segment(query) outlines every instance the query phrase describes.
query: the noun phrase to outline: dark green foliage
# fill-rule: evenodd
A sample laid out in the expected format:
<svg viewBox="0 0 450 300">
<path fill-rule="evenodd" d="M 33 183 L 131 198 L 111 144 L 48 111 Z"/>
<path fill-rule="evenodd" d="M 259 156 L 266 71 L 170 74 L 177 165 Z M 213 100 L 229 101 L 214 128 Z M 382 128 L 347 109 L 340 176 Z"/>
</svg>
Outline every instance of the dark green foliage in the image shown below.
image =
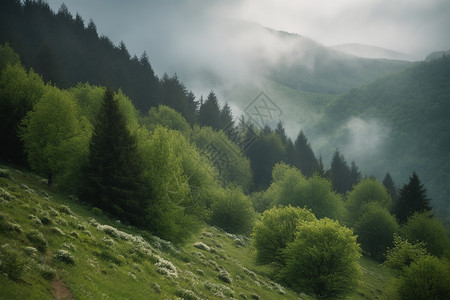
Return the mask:
<svg viewBox="0 0 450 300">
<path fill-rule="evenodd" d="M 450 263 L 447 261 L 440 260 L 435 257 L 429 256 L 424 256 L 424 257 L 413 263 L 407 268 L 405 270 L 403 275 L 395 282 L 394 287 L 396 295 L 400 299 L 416 299 L 420 300 L 439 299 L 450 299 Z"/>
<path fill-rule="evenodd" d="M 281 277 L 285 281 L 295 290 L 301 292 L 313 293 L 320 298 L 336 298 L 344 296 L 352 291 L 358 286 L 361 273 L 358 262 L 360 255 L 360 250 L 352 231 L 345 227 L 340 226 L 338 222 L 325 218 L 324 219 L 301 223 L 298 228 L 298 232 L 294 242 L 288 245 L 286 252 L 286 267 L 282 270 Z"/>
<path fill-rule="evenodd" d="M 254 177 L 253 190 L 261 190 L 267 188 L 270 184 L 272 170 L 275 164 L 282 161 L 285 156 L 285 148 L 280 137 L 275 133 L 270 131 L 265 133 L 261 132 L 251 145 L 246 152 L 248 158 L 249 158 Z M 249 133 L 249 134 L 249 138 L 255 137 Z"/>
<path fill-rule="evenodd" d="M 0 247 L 0 269 L 1 273 L 7 274 L 8 278 L 15 281 L 19 280 L 24 270 L 26 261 L 21 257 L 17 251 L 10 249 L 8 245 L 3 245 L 5 246 Z"/>
<path fill-rule="evenodd" d="M 298 168 L 305 176 L 310 177 L 315 172 L 319 170 L 319 164 L 304 133 L 303 131 L 300 131 L 295 141 L 294 146 L 294 155 L 293 159 L 292 164 Z"/>
<path fill-rule="evenodd" d="M 450 91 L 450 55 L 428 62 L 421 62 L 403 71 L 383 77 L 367 85 L 354 89 L 343 95 L 328 105 L 325 111 L 327 116 L 315 127 L 323 129 L 319 133 L 330 138 L 326 148 L 346 142 L 352 136 L 347 132 L 340 130 L 351 118 L 358 118 L 366 121 L 377 120 L 378 127 L 383 131 L 389 130 L 379 147 L 373 147 L 379 151 L 359 157 L 357 163 L 364 165 L 364 169 L 372 172 L 386 170 L 390 170 L 393 178 L 404 178 L 410 175 L 412 167 L 419 173 L 422 181 L 427 187 L 433 205 L 448 209 L 449 205 L 448 198 L 450 191 L 450 160 L 449 141 L 450 123 L 448 119 L 450 112 L 450 102 L 448 98 Z"/>
<path fill-rule="evenodd" d="M 399 223 L 401 224 L 405 223 L 410 216 L 417 212 L 419 213 L 424 212 L 431 211 L 430 200 L 426 194 L 426 190 L 420 180 L 416 172 L 409 178 L 409 182 L 403 186 L 399 193 L 398 201 L 397 200 L 393 209 Z"/>
<path fill-rule="evenodd" d="M 217 98 L 214 92 L 211 91 L 203 104 L 202 102 L 199 109 L 198 122 L 201 126 L 209 126 L 217 130 L 224 129 L 220 127 L 222 124 L 220 121 L 220 114 L 221 116 L 220 106 Z"/>
<path fill-rule="evenodd" d="M 31 70 L 27 73 L 24 68 L 20 65 L 20 60 L 15 52 L 7 45 L 0 47 L 0 64 L 2 64 L 0 71 L 0 131 L 2 134 L 2 145 L 0 148 L 0 158 L 4 160 L 19 164 L 26 164 L 26 159 L 23 142 L 19 138 L 17 132 L 19 128 L 20 122 L 39 100 L 44 91 L 44 84 L 41 77 Z"/>
<path fill-rule="evenodd" d="M 195 99 L 195 97 L 192 92 L 188 92 L 185 86 L 181 83 L 176 75 L 170 77 L 165 73 L 161 80 L 160 85 L 160 96 L 163 104 L 172 108 L 183 115 L 186 120 L 192 124 L 196 121 L 197 105 Z"/>
<path fill-rule="evenodd" d="M 252 242 L 257 251 L 256 258 L 257 262 L 265 264 L 273 262 L 284 264 L 284 257 L 283 252 L 289 243 L 294 241 L 297 230 L 297 227 L 301 222 L 317 220 L 316 219 L 313 213 L 305 209 L 289 206 L 286 207 L 281 206 L 273 208 L 264 212 L 260 221 L 256 222 L 252 234 Z"/>
<path fill-rule="evenodd" d="M 27 233 L 26 236 L 29 241 L 41 252 L 44 253 L 46 250 L 48 246 L 47 242 L 43 235 L 40 231 L 34 230 L 32 231 Z"/>
<path fill-rule="evenodd" d="M 238 188 L 228 188 L 222 191 L 218 191 L 217 194 L 216 199 L 214 199 L 211 207 L 212 213 L 210 220 L 211 224 L 218 226 L 228 232 L 246 234 L 250 233 L 253 225 L 254 217 L 254 211 L 250 199 Z"/>
<path fill-rule="evenodd" d="M 446 255 L 450 258 L 450 242 L 445 228 L 439 220 L 428 213 L 417 213 L 410 217 L 401 230 L 401 235 L 408 240 L 414 243 L 423 242 L 428 252 L 433 255 L 439 257 Z"/>
<path fill-rule="evenodd" d="M 391 197 L 392 200 L 395 206 L 398 196 L 397 187 L 396 187 L 392 178 L 389 172 L 387 172 L 382 182 L 388 193 Z"/>
<path fill-rule="evenodd" d="M 140 180 L 141 170 L 141 163 L 137 148 L 136 138 L 129 131 L 124 116 L 119 107 L 118 101 L 114 101 L 114 93 L 110 88 L 105 93 L 103 103 L 95 124 L 89 148 L 89 164 L 85 171 L 86 183 L 80 194 L 81 199 L 113 214 L 118 218 L 125 220 L 138 226 L 145 227 L 145 215 L 142 211 L 146 208 L 144 193 Z"/>
<path fill-rule="evenodd" d="M 105 36 L 98 37 L 97 28 L 93 20 L 88 21 L 85 28 L 83 19 L 78 14 L 74 19 L 65 5 L 55 14 L 45 1 L 25 1 L 24 3 L 9 0 L 0 2 L 0 43 L 9 42 L 18 52 L 27 68 L 31 67 L 39 72 L 45 80 L 49 80 L 63 88 L 74 86 L 79 82 L 88 82 L 92 84 L 109 85 L 115 88 L 122 88 L 135 102 L 136 107 L 142 111 L 147 111 L 150 107 L 161 103 L 160 90 L 159 81 L 150 65 L 147 54 L 143 54 L 140 60 L 132 58 L 123 42 L 116 46 Z M 180 100 L 180 104 L 187 101 Z"/>
<path fill-rule="evenodd" d="M 360 180 L 361 176 L 355 163 L 353 161 L 350 168 L 343 155 L 337 150 L 336 150 L 333 156 L 331 163 L 330 176 L 333 187 L 334 190 L 342 194 L 344 194 L 352 189 L 353 185 L 357 184 Z"/>
<path fill-rule="evenodd" d="M 386 249 L 391 246 L 394 240 L 394 233 L 398 230 L 398 226 L 394 216 L 392 216 L 387 209 L 383 207 L 378 203 L 373 202 L 366 205 L 363 209 L 363 213 L 355 225 L 355 232 L 358 236 L 358 241 L 361 245 L 361 247 L 365 253 L 378 260 L 382 260 Z"/>
</svg>

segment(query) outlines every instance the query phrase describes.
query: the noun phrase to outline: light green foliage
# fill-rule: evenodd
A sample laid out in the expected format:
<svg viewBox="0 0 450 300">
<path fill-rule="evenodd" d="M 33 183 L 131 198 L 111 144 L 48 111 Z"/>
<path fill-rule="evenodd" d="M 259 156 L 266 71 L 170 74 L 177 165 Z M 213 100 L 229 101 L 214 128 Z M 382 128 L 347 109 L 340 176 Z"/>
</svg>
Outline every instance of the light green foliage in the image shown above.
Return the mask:
<svg viewBox="0 0 450 300">
<path fill-rule="evenodd" d="M 243 156 L 239 147 L 228 138 L 223 131 L 217 132 L 210 127 L 201 127 L 195 126 L 192 135 L 192 140 L 202 152 L 206 154 L 219 172 L 223 182 L 226 184 L 233 184 L 241 186 L 246 192 L 250 186 L 252 177 L 249 160 Z"/>
<path fill-rule="evenodd" d="M 273 199 L 272 205 L 291 205 L 311 209 L 314 214 L 319 218 L 326 217 L 337 219 L 342 218 L 345 213 L 341 197 L 333 191 L 330 181 L 315 174 L 310 178 L 304 177 L 298 169 L 289 166 L 283 163 L 275 165 L 272 173 L 273 178 L 273 182 L 266 192 L 268 197 Z"/>
<path fill-rule="evenodd" d="M 351 218 L 350 223 L 356 222 L 361 215 L 363 211 L 363 206 L 370 202 L 377 202 L 380 206 L 385 208 L 390 209 L 392 201 L 385 188 L 382 183 L 381 183 L 375 179 L 367 178 L 356 185 L 352 191 L 348 195 L 348 199 L 346 203 L 349 213 Z"/>
<path fill-rule="evenodd" d="M 184 139 L 180 133 L 161 127 L 157 127 L 152 134 L 142 127 L 138 131 L 138 150 L 143 161 L 143 168 L 142 179 L 150 188 L 152 196 L 147 207 L 146 211 L 149 227 L 153 233 L 163 238 L 175 241 L 180 241 L 186 239 L 189 233 L 196 227 L 194 219 L 190 216 L 185 214 L 184 208 L 192 204 L 192 200 L 187 177 L 183 172 L 180 155 L 174 151 L 173 145 L 177 139 Z"/>
<path fill-rule="evenodd" d="M 309 293 L 314 292 L 318 297 L 333 298 L 343 296 L 351 292 L 358 286 L 361 273 L 358 262 L 360 255 L 360 249 L 356 241 L 356 237 L 350 229 L 343 227 L 336 221 L 325 218 L 324 219 L 301 223 L 298 228 L 298 232 L 296 238 L 286 249 L 286 267 L 282 272 L 281 277 L 292 286 L 295 290 Z"/>
<path fill-rule="evenodd" d="M 103 99 L 105 92 L 105 88 L 103 87 L 91 85 L 88 83 L 83 84 L 79 83 L 76 87 L 69 89 L 69 92 L 77 103 L 83 116 L 85 116 L 91 124 L 95 124 L 96 118 L 101 108 Z M 118 101 L 121 113 L 124 115 L 128 129 L 133 133 L 139 127 L 138 120 L 138 113 L 129 98 L 119 89 L 117 93 L 114 97 L 114 101 Z"/>
<path fill-rule="evenodd" d="M 405 269 L 404 273 L 398 280 L 394 282 L 394 296 L 399 299 L 421 299 L 425 300 L 432 299 L 450 299 L 450 263 L 446 260 L 439 260 L 438 258 L 431 256 L 424 256 L 417 261 L 412 263 L 409 267 Z"/>
<path fill-rule="evenodd" d="M 8 64 L 13 66 L 16 65 L 20 65 L 21 63 L 20 56 L 10 47 L 8 43 L 7 43 L 3 45 L 0 45 L 0 71 L 4 69 Z"/>
<path fill-rule="evenodd" d="M 212 213 L 210 221 L 213 225 L 217 225 L 226 231 L 232 233 L 250 233 L 254 219 L 254 211 L 249 197 L 243 194 L 241 189 L 237 187 L 232 187 L 221 190 L 217 190 L 216 199 L 214 199 L 211 207 Z"/>
<path fill-rule="evenodd" d="M 429 253 L 438 257 L 446 256 L 450 257 L 450 242 L 445 228 L 441 222 L 436 218 L 430 215 L 430 213 L 416 213 L 411 217 L 409 218 L 406 224 L 402 227 L 400 232 L 402 236 L 413 243 L 422 242 L 424 243 L 425 247 Z"/>
<path fill-rule="evenodd" d="M 286 207 L 280 206 L 265 211 L 262 216 L 261 220 L 257 221 L 253 229 L 252 236 L 252 242 L 256 250 L 256 260 L 260 263 L 268 263 L 272 262 L 283 263 L 284 260 L 283 253 L 288 243 L 294 241 L 299 223 L 306 221 L 310 221 L 317 220 L 311 211 L 296 207 L 288 206 Z"/>
<path fill-rule="evenodd" d="M 355 232 L 358 236 L 358 242 L 360 243 L 363 250 L 372 257 L 380 260 L 383 259 L 383 255 L 387 248 L 392 245 L 394 238 L 394 234 L 398 229 L 398 225 L 395 219 L 386 208 L 380 206 L 380 204 L 376 202 L 367 203 L 363 208 L 363 214 L 356 223 L 355 228 Z"/>
<path fill-rule="evenodd" d="M 6 160 L 12 160 L 23 164 L 26 160 L 23 151 L 23 144 L 20 140 L 17 134 L 21 119 L 32 109 L 34 104 L 38 102 L 44 91 L 44 83 L 41 77 L 31 70 L 27 73 L 23 67 L 19 64 L 7 65 L 1 70 L 0 81 L 0 130 L 2 134 L 2 146 L 0 149 L 0 157 Z"/>
<path fill-rule="evenodd" d="M 412 263 L 417 261 L 421 258 L 427 255 L 427 251 L 423 243 L 412 244 L 405 239 L 396 234 L 394 236 L 394 247 L 387 250 L 386 257 L 384 264 L 385 266 L 398 271 L 402 271 Z"/>
<path fill-rule="evenodd" d="M 30 165 L 32 168 L 49 179 L 49 185 L 54 176 L 57 182 L 67 188 L 76 188 L 79 180 L 81 168 L 87 161 L 87 157 L 89 138 L 92 130 L 90 125 L 86 118 L 80 116 L 77 105 L 71 97 L 69 93 L 60 90 L 55 87 L 46 86 L 44 95 L 22 122 L 23 126 L 21 133 L 21 137 L 24 142 Z"/>
<path fill-rule="evenodd" d="M 152 107 L 148 112 L 146 116 L 142 120 L 144 125 L 148 130 L 152 131 L 159 125 L 178 131 L 183 134 L 184 137 L 188 138 L 192 129 L 185 119 L 180 113 L 169 107 L 164 105 L 160 105 L 157 107 Z"/>
<path fill-rule="evenodd" d="M 177 137 L 171 140 L 175 153 L 181 157 L 181 164 L 184 176 L 186 176 L 192 199 L 192 205 L 186 207 L 186 211 L 190 214 L 197 214 L 202 220 L 206 217 L 205 212 L 201 208 L 205 206 L 210 206 L 213 199 L 215 191 L 220 188 L 220 184 L 218 180 L 219 176 L 218 172 L 207 157 L 201 155 L 197 148 L 194 144 L 190 144 L 181 134 L 170 131 Z"/>
</svg>

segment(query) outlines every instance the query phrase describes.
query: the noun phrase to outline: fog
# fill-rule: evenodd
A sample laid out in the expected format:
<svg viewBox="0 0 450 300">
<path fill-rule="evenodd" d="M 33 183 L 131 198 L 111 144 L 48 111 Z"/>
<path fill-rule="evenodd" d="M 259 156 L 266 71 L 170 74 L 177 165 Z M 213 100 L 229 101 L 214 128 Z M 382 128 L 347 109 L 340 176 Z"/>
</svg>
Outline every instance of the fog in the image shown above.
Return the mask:
<svg viewBox="0 0 450 300">
<path fill-rule="evenodd" d="M 109 36 L 116 44 L 123 40 L 129 48 L 130 52 L 139 56 L 143 51 L 147 51 L 158 74 L 165 72 L 173 73 L 187 64 L 195 65 L 199 68 L 214 69 L 229 71 L 230 67 L 240 75 L 248 71 L 249 64 L 254 63 L 253 57 L 256 51 L 262 47 L 261 55 L 269 62 L 276 62 L 278 51 L 285 52 L 286 48 L 256 31 L 249 34 L 241 30 L 230 31 L 230 20 L 239 20 L 256 23 L 269 28 L 300 34 L 327 46 L 350 43 L 359 43 L 377 46 L 409 54 L 416 59 L 422 59 L 430 52 L 450 48 L 450 36 L 447 31 L 450 26 L 450 0 L 421 0 L 399 1 L 375 0 L 301 1 L 279 0 L 219 0 L 215 1 L 197 0 L 122 1 L 116 0 L 78 0 L 65 2 L 72 13 L 79 12 L 87 22 L 91 17 L 97 24 L 99 33 Z M 63 4 L 63 0 L 50 0 L 49 3 L 55 11 Z"/>
</svg>

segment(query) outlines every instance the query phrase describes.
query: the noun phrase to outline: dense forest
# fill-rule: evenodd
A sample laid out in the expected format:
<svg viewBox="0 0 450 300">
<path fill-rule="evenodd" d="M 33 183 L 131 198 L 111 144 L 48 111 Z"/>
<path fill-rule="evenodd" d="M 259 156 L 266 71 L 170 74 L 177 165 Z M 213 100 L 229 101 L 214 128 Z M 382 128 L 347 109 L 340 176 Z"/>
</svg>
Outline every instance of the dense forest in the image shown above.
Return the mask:
<svg viewBox="0 0 450 300">
<path fill-rule="evenodd" d="M 140 58 L 130 55 L 124 43 L 115 46 L 106 36 L 99 37 L 92 19 L 86 26 L 80 15 L 73 17 L 64 4 L 55 14 L 45 2 L 28 0 L 24 2 L 9 0 L 1 3 L 0 52 L 0 125 L 3 142 L 0 154 L 1 163 L 19 166 L 42 176 L 48 185 L 75 195 L 79 203 L 100 214 L 104 214 L 176 244 L 183 244 L 206 223 L 221 228 L 229 233 L 249 236 L 254 249 L 254 259 L 260 264 L 266 265 L 273 280 L 299 293 L 306 292 L 319 298 L 337 298 L 350 294 L 360 283 L 362 272 L 359 261 L 362 254 L 396 271 L 397 278 L 392 284 L 392 294 L 404 300 L 413 291 L 427 298 L 450 298 L 449 282 L 450 240 L 443 224 L 435 215 L 420 174 L 411 171 L 408 181 L 397 187 L 388 171 L 382 182 L 362 174 L 354 161 L 349 163 L 339 150 L 335 150 L 329 168 L 325 168 L 321 157 L 315 154 L 304 132 L 300 131 L 294 140 L 288 137 L 281 121 L 275 128 L 257 126 L 249 118 L 233 116 L 229 104 L 222 105 L 213 90 L 204 98 L 189 91 L 176 75 L 156 77 L 145 52 Z M 449 59 L 445 57 L 381 79 L 359 90 L 352 90 L 326 107 L 331 127 L 345 119 L 353 111 L 364 111 L 358 105 L 366 101 L 385 108 L 393 101 L 387 95 L 385 104 L 374 101 L 368 96 L 383 91 L 406 93 L 396 101 L 410 102 L 421 90 L 414 90 L 414 78 L 427 83 L 431 94 L 436 93 L 431 106 L 417 108 L 427 118 L 441 119 L 436 115 L 449 113 L 445 110 Z M 397 136 L 403 131 L 415 130 L 415 138 L 427 138 L 449 124 L 410 127 L 417 121 L 408 119 L 408 111 L 382 116 L 396 125 L 396 142 L 409 143 L 408 137 Z M 17 262 L 12 253 L 2 247 L 0 269 L 14 281 L 21 277 L 10 268 Z M 441 143 L 420 151 L 440 157 L 448 145 L 446 135 Z M 0 234 L 6 236 L 15 230 L 5 215 L 0 216 Z M 405 76 L 413 81 L 403 91 L 395 84 L 397 76 Z M 41 235 L 38 231 L 27 235 L 27 240 L 37 247 Z M 419 77 L 427 67 L 441 80 Z M 449 174 L 440 174 L 441 178 L 443 183 Z M 430 286 L 416 288 L 424 281 Z M 393 142 L 389 151 L 398 151 Z M 45 254 L 46 246 L 38 249 Z M 427 160 L 423 152 L 417 154 Z M 0 205 L 9 205 L 5 199 Z"/>
</svg>

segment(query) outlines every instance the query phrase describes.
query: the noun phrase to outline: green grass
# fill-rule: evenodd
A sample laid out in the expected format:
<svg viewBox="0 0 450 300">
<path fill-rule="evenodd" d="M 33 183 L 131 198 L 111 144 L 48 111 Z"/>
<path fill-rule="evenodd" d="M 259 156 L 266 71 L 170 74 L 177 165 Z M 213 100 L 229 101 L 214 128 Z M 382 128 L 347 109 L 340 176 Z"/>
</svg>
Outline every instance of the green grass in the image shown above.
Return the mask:
<svg viewBox="0 0 450 300">
<path fill-rule="evenodd" d="M 8 168 L 9 177 L 0 178 L 0 253 L 13 253 L 17 261 L 11 263 L 25 264 L 22 272 L 15 281 L 4 274 L 0 274 L 0 299 L 52 299 L 52 283 L 60 279 L 76 299 L 225 299 L 233 297 L 237 299 L 253 299 L 252 295 L 261 299 L 299 299 L 298 295 L 286 288 L 278 285 L 269 279 L 270 267 L 257 265 L 254 260 L 255 254 L 248 238 L 229 234 L 220 229 L 206 225 L 184 245 L 177 246 L 132 227 L 126 226 L 79 203 L 70 196 L 48 188 L 40 177 Z M 391 275 L 372 261 L 364 258 L 360 261 L 364 271 L 363 286 L 350 298 L 359 299 L 373 299 L 378 295 L 381 299 Z M 41 231 L 48 247 L 41 251 L 29 248 L 41 244 L 26 237 L 30 231 Z M 200 241 L 209 247 L 209 251 L 193 246 Z M 230 279 L 231 283 L 221 280 L 219 274 Z M 17 224 L 12 226 L 3 224 Z M 303 295 L 302 299 L 309 299 Z"/>
</svg>

